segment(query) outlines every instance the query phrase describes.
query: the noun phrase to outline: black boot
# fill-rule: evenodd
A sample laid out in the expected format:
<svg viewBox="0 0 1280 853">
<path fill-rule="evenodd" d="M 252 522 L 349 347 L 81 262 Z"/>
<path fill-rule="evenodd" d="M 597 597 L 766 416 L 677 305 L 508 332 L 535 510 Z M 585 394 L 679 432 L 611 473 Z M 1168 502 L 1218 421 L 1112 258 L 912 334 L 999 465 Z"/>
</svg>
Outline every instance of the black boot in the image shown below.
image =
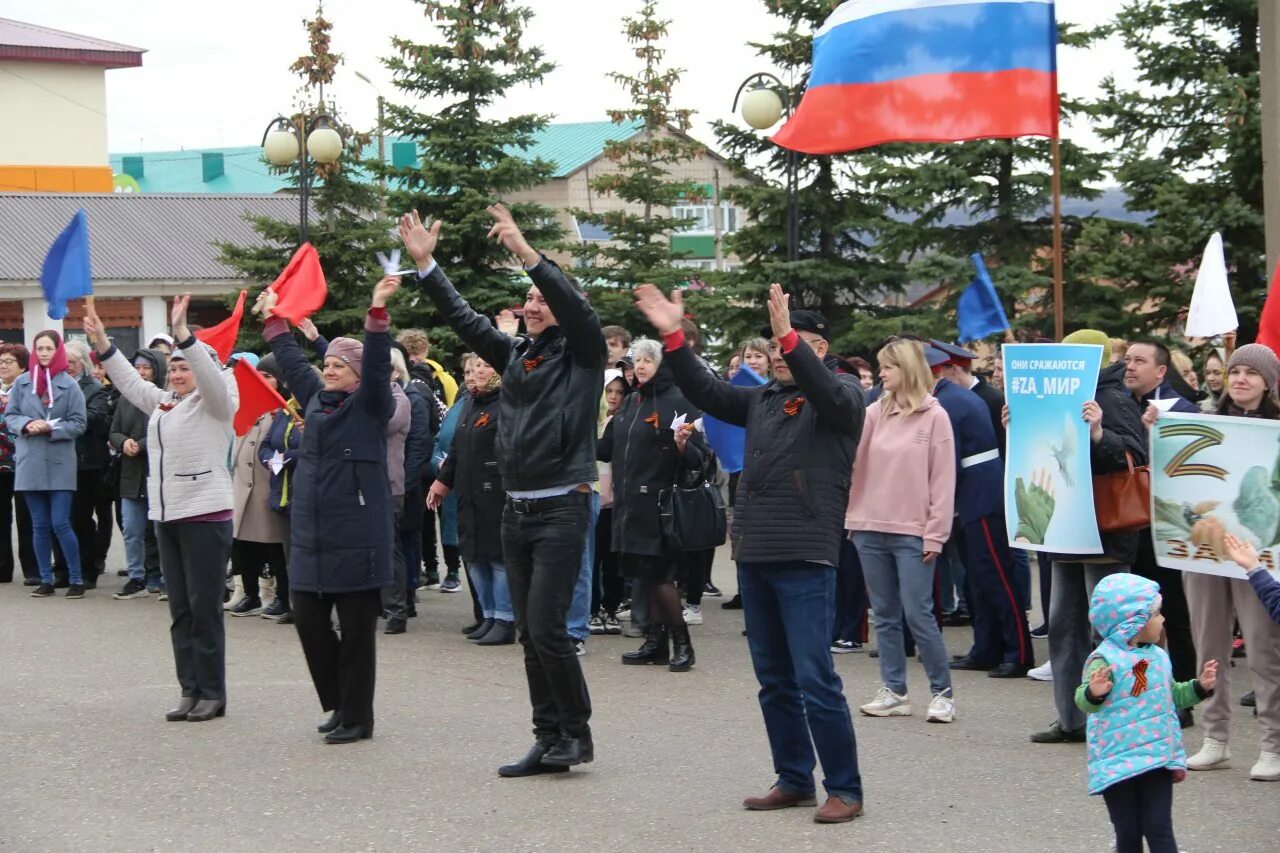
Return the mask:
<svg viewBox="0 0 1280 853">
<path fill-rule="evenodd" d="M 695 657 L 688 626 L 682 622 L 671 629 L 671 640 L 672 650 L 668 669 L 672 672 L 688 672 L 695 663 Z"/>
<path fill-rule="evenodd" d="M 493 626 L 495 621 L 491 618 L 484 618 L 475 629 L 466 635 L 468 640 L 480 640 Z"/>
<path fill-rule="evenodd" d="M 542 758 L 555 746 L 555 741 L 551 739 L 539 739 L 533 746 L 524 758 L 518 761 L 499 767 L 498 772 L 501 777 L 516 778 L 543 774 L 567 772 L 569 766 L 554 766 L 541 764 Z"/>
<path fill-rule="evenodd" d="M 644 644 L 637 651 L 623 654 L 621 658 L 623 665 L 667 664 L 670 659 L 670 652 L 666 624 L 655 624 L 648 627 Z"/>
<path fill-rule="evenodd" d="M 327 734 L 339 728 L 341 724 L 341 712 L 337 710 L 332 711 L 327 719 L 317 726 L 317 732 L 321 734 Z"/>
<path fill-rule="evenodd" d="M 374 727 L 372 722 L 364 725 L 359 724 L 341 725 L 326 734 L 323 741 L 328 744 L 344 744 L 353 743 L 372 737 Z"/>
<path fill-rule="evenodd" d="M 541 760 L 543 765 L 555 767 L 568 767 L 586 763 L 591 763 L 594 759 L 593 741 L 590 732 L 588 731 L 579 737 L 572 737 L 568 735 L 561 735 L 555 746 L 544 755 Z"/>
<path fill-rule="evenodd" d="M 475 642 L 480 646 L 489 646 L 508 645 L 515 642 L 515 632 L 513 623 L 502 620 L 495 620 L 490 630 Z"/>
</svg>

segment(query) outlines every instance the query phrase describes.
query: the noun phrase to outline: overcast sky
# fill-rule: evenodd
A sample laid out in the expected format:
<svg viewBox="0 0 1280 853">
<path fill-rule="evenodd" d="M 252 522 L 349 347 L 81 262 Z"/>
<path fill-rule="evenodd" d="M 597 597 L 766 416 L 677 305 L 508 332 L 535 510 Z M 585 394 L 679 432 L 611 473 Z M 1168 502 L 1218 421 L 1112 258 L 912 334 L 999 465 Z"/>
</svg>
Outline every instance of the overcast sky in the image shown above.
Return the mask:
<svg viewBox="0 0 1280 853">
<path fill-rule="evenodd" d="M 308 48 L 301 20 L 314 14 L 315 0 L 235 0 L 191 5 L 165 0 L 0 0 L 0 16 L 146 48 L 142 67 L 107 72 L 109 146 L 112 152 L 188 149 L 257 144 L 271 118 L 291 108 L 299 82 L 286 67 Z M 620 17 L 639 9 L 641 0 L 523 0 L 536 13 L 526 37 L 559 66 L 540 87 L 513 92 L 499 108 L 505 113 L 530 112 L 553 114 L 558 121 L 604 121 L 606 108 L 626 106 L 626 96 L 606 75 L 610 70 L 633 71 L 636 63 L 620 33 Z M 708 126 L 717 119 L 734 120 L 730 108 L 737 85 L 751 73 L 769 69 L 747 42 L 768 40 L 781 23 L 766 12 L 763 0 L 661 0 L 661 13 L 672 20 L 668 50 L 669 63 L 687 70 L 674 96 L 675 105 L 696 110 L 694 135 L 713 143 Z M 391 34 L 429 42 L 436 32 L 413 0 L 327 0 L 324 11 L 333 24 L 333 49 L 346 55 L 331 94 L 354 126 L 372 128 L 376 123 L 376 94 L 354 74 L 362 70 L 391 101 L 400 98 L 379 58 L 389 54 Z M 1060 50 L 1060 88 L 1071 96 L 1091 95 L 1106 72 L 1132 79 L 1132 60 L 1119 45 L 1106 45 L 1085 55 L 1073 50 Z M 1101 23 L 1112 5 L 1095 0 L 1059 0 L 1059 19 L 1084 24 Z M 1065 134 L 1088 145 L 1094 140 L 1087 127 L 1072 127 Z"/>
</svg>

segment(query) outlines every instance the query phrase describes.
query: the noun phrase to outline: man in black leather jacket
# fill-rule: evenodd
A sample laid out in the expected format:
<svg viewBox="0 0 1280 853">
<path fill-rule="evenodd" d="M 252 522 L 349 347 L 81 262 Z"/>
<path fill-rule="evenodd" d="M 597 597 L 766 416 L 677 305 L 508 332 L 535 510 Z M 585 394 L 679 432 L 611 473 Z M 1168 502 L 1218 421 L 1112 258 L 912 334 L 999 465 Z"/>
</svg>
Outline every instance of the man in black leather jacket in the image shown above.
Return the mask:
<svg viewBox="0 0 1280 853">
<path fill-rule="evenodd" d="M 588 689 L 565 623 L 591 522 L 591 485 L 596 479 L 596 423 L 607 351 L 599 319 L 586 300 L 555 264 L 530 247 L 505 207 L 496 204 L 487 209 L 496 223 L 489 233 L 518 258 L 532 281 L 524 304 L 525 335 L 511 336 L 499 331 L 460 296 L 433 258 L 441 223 L 424 228 L 415 212 L 402 218 L 399 233 L 418 265 L 418 281 L 451 327 L 471 349 L 503 375 L 499 425 L 499 471 L 507 497 L 502 526 L 503 550 L 530 692 L 536 742 L 524 759 L 499 768 L 500 775 L 514 777 L 561 771 L 593 759 Z"/>
</svg>

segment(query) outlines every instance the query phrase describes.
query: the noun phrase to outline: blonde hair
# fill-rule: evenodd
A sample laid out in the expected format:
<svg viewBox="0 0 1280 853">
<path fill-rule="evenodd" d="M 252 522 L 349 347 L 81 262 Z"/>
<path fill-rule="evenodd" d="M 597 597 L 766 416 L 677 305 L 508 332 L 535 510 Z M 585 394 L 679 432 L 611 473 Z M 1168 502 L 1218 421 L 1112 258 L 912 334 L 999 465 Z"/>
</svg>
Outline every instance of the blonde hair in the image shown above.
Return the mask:
<svg viewBox="0 0 1280 853">
<path fill-rule="evenodd" d="M 889 343 L 878 353 L 878 361 L 882 364 L 887 362 L 899 368 L 902 374 L 902 389 L 894 393 L 885 392 L 879 400 L 885 415 L 899 413 L 907 416 L 917 411 L 931 392 L 934 383 L 932 372 L 925 357 L 923 344 L 914 340 L 899 339 Z M 899 404 L 899 398 L 906 402 Z"/>
<path fill-rule="evenodd" d="M 1176 371 L 1181 375 L 1189 371 L 1195 373 L 1194 365 L 1191 359 L 1186 353 L 1181 350 L 1171 350 L 1170 355 L 1171 362 Z"/>
<path fill-rule="evenodd" d="M 411 356 L 418 356 L 425 355 L 429 350 L 429 339 L 424 331 L 417 329 L 408 329 L 401 332 L 396 340 L 404 346 Z"/>
<path fill-rule="evenodd" d="M 403 355 L 397 348 L 392 347 L 390 353 L 390 360 L 392 368 L 392 378 L 407 382 L 409 378 L 408 368 Z"/>
<path fill-rule="evenodd" d="M 1123 361 L 1127 353 L 1127 350 L 1129 345 L 1127 341 L 1121 338 L 1113 337 L 1109 338 L 1111 359 L 1113 364 L 1116 360 Z"/>
</svg>

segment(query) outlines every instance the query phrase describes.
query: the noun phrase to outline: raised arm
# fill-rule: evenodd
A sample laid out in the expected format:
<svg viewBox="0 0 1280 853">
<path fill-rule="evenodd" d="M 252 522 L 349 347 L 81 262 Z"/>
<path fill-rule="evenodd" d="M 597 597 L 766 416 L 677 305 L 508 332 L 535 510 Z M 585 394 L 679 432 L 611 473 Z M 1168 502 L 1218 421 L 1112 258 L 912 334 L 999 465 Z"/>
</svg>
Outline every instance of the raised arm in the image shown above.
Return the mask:
<svg viewBox="0 0 1280 853">
<path fill-rule="evenodd" d="M 112 383 L 120 392 L 122 396 L 148 416 L 165 397 L 166 392 L 140 377 L 133 365 L 111 343 L 106 333 L 105 326 L 95 313 L 86 312 L 84 319 L 84 328 L 86 335 L 97 351 Z"/>
<path fill-rule="evenodd" d="M 368 411 L 380 418 L 390 419 L 396 410 L 391 387 L 391 368 L 390 353 L 391 345 L 389 315 L 386 309 L 386 302 L 400 287 L 400 278 L 388 276 L 381 280 L 375 287 L 370 309 L 366 314 L 363 364 L 360 385 L 355 394 L 363 403 Z M 406 420 L 408 415 L 406 404 Z"/>
<path fill-rule="evenodd" d="M 824 422 L 856 439 L 860 433 L 865 414 L 865 397 L 852 381 L 844 381 L 829 370 L 809 345 L 803 345 L 791 325 L 789 298 L 778 283 L 773 283 L 770 289 L 769 310 L 774 336 L 797 385 L 804 392 L 809 403 L 813 404 Z"/>
</svg>

